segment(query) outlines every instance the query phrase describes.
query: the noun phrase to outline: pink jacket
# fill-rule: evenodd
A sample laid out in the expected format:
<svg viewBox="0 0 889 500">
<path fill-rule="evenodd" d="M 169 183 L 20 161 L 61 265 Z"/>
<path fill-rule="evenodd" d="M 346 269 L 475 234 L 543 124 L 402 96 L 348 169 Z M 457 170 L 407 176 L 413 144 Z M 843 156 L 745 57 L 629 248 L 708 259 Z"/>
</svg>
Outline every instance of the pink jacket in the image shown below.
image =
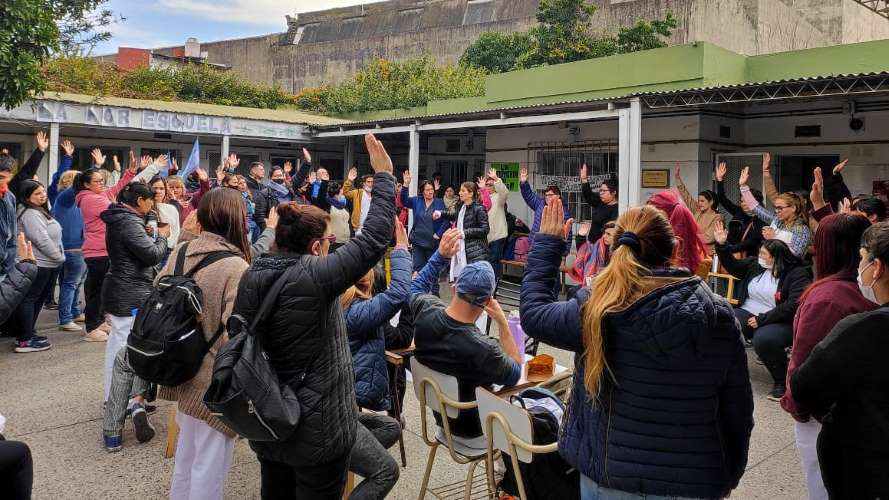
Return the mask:
<svg viewBox="0 0 889 500">
<path fill-rule="evenodd" d="M 89 190 L 83 190 L 77 193 L 75 199 L 76 205 L 80 208 L 84 224 L 84 243 L 82 249 L 83 257 L 86 258 L 107 256 L 106 241 L 106 226 L 99 216 L 112 202 L 120 192 L 133 178 L 135 174 L 127 169 L 117 184 L 101 193 L 95 193 Z"/>
</svg>

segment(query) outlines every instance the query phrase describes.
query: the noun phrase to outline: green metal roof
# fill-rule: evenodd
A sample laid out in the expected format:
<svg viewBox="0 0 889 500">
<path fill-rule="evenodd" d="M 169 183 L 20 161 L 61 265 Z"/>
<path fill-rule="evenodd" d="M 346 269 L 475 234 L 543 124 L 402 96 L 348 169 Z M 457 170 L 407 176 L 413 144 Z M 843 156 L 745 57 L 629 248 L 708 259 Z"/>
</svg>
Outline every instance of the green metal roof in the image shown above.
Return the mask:
<svg viewBox="0 0 889 500">
<path fill-rule="evenodd" d="M 343 119 L 312 114 L 292 109 L 263 109 L 209 104 L 181 101 L 168 101 L 133 99 L 107 96 L 98 97 L 78 94 L 47 92 L 38 98 L 49 100 L 92 105 L 102 105 L 170 112 L 260 120 L 296 124 L 319 126 L 332 126 L 349 123 Z"/>
<path fill-rule="evenodd" d="M 876 41 L 801 50 L 756 56 L 743 56 L 709 43 L 702 42 L 492 75 L 487 78 L 484 97 L 432 101 L 425 107 L 344 115 L 354 125 L 363 123 L 435 117 L 619 99 L 638 96 L 689 91 L 853 75 L 863 75 L 889 72 L 889 40 Z"/>
</svg>

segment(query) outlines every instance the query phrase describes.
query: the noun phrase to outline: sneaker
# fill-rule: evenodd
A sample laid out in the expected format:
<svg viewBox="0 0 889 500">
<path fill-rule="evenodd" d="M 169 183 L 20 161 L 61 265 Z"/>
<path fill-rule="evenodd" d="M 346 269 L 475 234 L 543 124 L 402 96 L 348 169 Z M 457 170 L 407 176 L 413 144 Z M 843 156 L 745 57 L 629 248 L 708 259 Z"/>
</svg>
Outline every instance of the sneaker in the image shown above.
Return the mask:
<svg viewBox="0 0 889 500">
<path fill-rule="evenodd" d="M 59 329 L 63 331 L 75 332 L 79 332 L 83 329 L 82 328 L 81 326 L 73 322 L 67 322 L 69 323 L 61 324 L 59 325 Z"/>
<path fill-rule="evenodd" d="M 767 396 L 767 399 L 778 402 L 782 399 L 784 395 L 786 390 L 784 384 L 776 384 L 771 391 Z"/>
<path fill-rule="evenodd" d="M 48 302 L 44 304 L 44 309 L 57 310 L 58 308 L 58 303 L 54 301 L 50 302 Z"/>
<path fill-rule="evenodd" d="M 111 330 L 111 328 L 110 324 L 106 321 L 107 322 L 102 323 L 97 329 L 107 334 L 109 334 Z"/>
<path fill-rule="evenodd" d="M 45 340 L 40 340 L 35 337 L 33 337 L 26 341 L 18 341 L 14 350 L 17 353 L 23 353 L 43 351 L 50 349 L 52 344 Z"/>
<path fill-rule="evenodd" d="M 155 436 L 155 430 L 149 420 L 147 412 L 142 404 L 136 403 L 130 407 L 133 422 L 137 439 L 141 444 L 149 441 Z"/>
<path fill-rule="evenodd" d="M 34 339 L 40 342 L 46 342 L 48 341 L 48 337 L 38 335 L 34 335 L 33 338 Z"/>
<path fill-rule="evenodd" d="M 81 314 L 72 320 L 76 323 L 84 323 L 85 321 L 85 315 L 83 314 Z"/>
<path fill-rule="evenodd" d="M 88 333 L 83 334 L 82 339 L 88 342 L 106 342 L 108 338 L 108 335 L 100 329 L 96 329 Z"/>
<path fill-rule="evenodd" d="M 104 446 L 107 452 L 111 453 L 115 452 L 119 452 L 122 448 L 122 438 L 120 435 L 112 436 L 103 435 Z"/>
</svg>

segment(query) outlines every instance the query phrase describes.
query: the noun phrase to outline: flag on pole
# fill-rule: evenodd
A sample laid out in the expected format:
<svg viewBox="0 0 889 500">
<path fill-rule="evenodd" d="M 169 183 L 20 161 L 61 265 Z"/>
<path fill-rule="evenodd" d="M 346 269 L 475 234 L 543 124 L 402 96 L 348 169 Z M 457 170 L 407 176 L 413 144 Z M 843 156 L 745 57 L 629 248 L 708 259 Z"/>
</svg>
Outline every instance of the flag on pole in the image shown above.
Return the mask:
<svg viewBox="0 0 889 500">
<path fill-rule="evenodd" d="M 187 179 L 189 175 L 199 167 L 200 156 L 199 145 L 199 139 L 196 137 L 190 154 L 185 164 L 184 168 L 181 169 L 178 175 L 183 179 Z"/>
<path fill-rule="evenodd" d="M 166 154 L 166 164 L 163 170 L 158 174 L 162 177 L 168 177 L 173 167 L 172 162 L 172 155 L 169 149 Z"/>
</svg>

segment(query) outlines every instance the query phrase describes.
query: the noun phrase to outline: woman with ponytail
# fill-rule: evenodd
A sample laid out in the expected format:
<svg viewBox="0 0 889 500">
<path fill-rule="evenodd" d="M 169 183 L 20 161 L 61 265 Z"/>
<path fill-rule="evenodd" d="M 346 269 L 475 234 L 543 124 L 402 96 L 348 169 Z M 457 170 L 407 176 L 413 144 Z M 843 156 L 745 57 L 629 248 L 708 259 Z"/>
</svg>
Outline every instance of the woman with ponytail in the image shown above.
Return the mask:
<svg viewBox="0 0 889 500">
<path fill-rule="evenodd" d="M 559 451 L 563 458 L 580 471 L 582 499 L 626 498 L 628 493 L 651 499 L 676 498 L 723 498 L 729 496 L 744 472 L 752 427 L 753 405 L 745 352 L 731 306 L 685 269 L 671 267 L 677 241 L 672 227 L 664 212 L 649 205 L 630 209 L 618 218 L 610 264 L 570 301 L 558 302 L 554 289 L 568 228 L 559 203 L 551 203 L 544 211 L 540 231 L 529 256 L 521 291 L 521 322 L 526 334 L 553 346 L 575 352 L 575 370 L 571 401 L 560 433 Z"/>
<path fill-rule="evenodd" d="M 671 259 L 672 266 L 683 267 L 705 279 L 709 272 L 712 261 L 708 255 L 708 248 L 700 236 L 700 228 L 693 214 L 679 199 L 675 193 L 668 191 L 662 191 L 650 197 L 647 203 L 659 209 L 665 213 L 677 240 Z"/>
</svg>

